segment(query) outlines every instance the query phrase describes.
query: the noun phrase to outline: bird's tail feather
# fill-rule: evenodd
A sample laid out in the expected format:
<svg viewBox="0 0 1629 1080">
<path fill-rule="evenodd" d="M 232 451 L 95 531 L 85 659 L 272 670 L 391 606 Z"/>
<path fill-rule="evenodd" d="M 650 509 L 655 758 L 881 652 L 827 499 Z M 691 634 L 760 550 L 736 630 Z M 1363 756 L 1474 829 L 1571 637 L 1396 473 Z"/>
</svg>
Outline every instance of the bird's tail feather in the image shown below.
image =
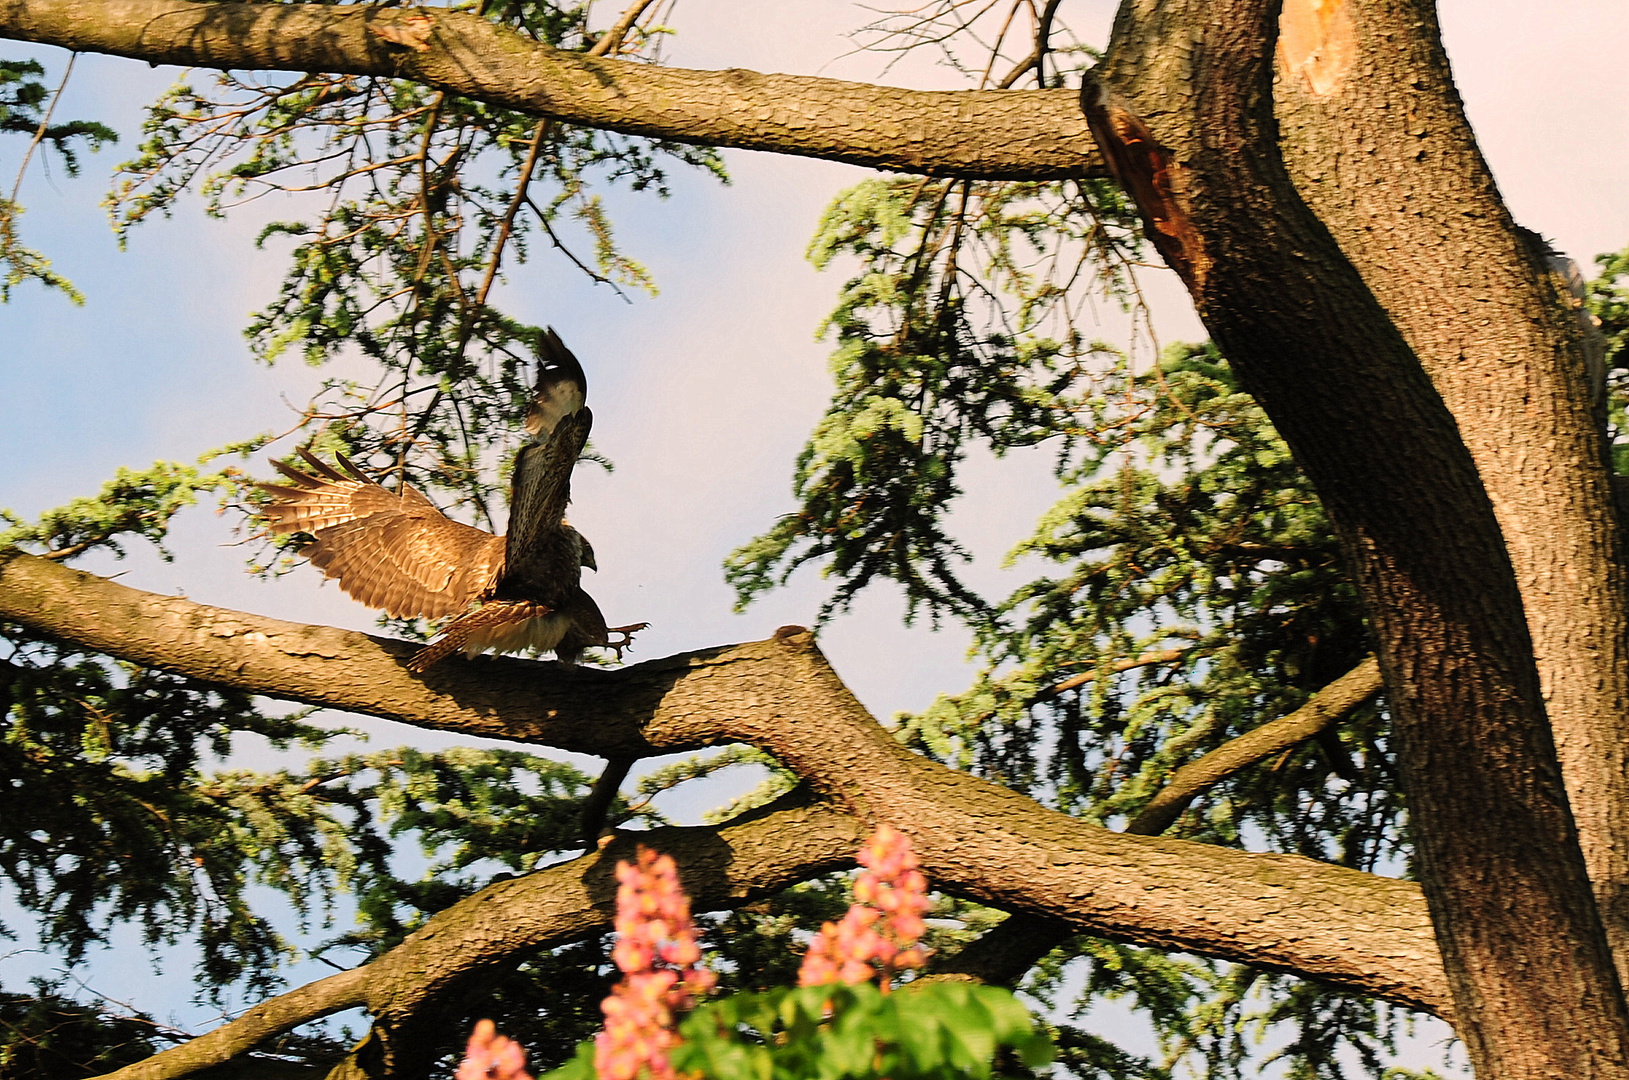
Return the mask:
<svg viewBox="0 0 1629 1080">
<path fill-rule="evenodd" d="M 524 601 L 489 601 L 479 608 L 457 618 L 443 628 L 439 637 L 408 660 L 407 666 L 410 671 L 421 673 L 448 656 L 464 647 L 477 631 L 495 626 L 523 622 L 550 614 L 554 610 L 546 605 Z"/>
</svg>

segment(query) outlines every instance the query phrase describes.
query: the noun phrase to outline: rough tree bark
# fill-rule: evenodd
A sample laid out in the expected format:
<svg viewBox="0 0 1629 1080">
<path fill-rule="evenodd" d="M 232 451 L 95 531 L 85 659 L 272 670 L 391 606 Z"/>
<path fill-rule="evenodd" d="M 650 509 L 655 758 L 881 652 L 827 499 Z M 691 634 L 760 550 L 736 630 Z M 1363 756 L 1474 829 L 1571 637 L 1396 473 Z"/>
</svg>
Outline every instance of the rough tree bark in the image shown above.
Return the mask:
<svg viewBox="0 0 1629 1080">
<path fill-rule="evenodd" d="M 144 0 L 0 0 L 0 36 L 159 63 L 226 69 L 315 71 L 405 78 L 498 105 L 584 125 L 683 142 L 789 153 L 909 172 L 987 179 L 1047 179 L 1101 172 L 1084 121 L 1068 91 L 922 92 L 831 79 L 762 74 L 746 70 L 702 71 L 660 67 L 557 50 L 503 30 L 476 15 L 438 11 L 425 51 L 392 44 L 370 30 L 393 25 L 411 13 L 399 8 Z"/>
<path fill-rule="evenodd" d="M 1203 321 L 1317 486 L 1369 609 L 1401 744 L 1399 758 L 1424 885 L 1470 1058 L 1484 1077 L 1629 1076 L 1629 1016 L 1564 793 L 1512 559 L 1476 464 L 1449 410 L 1398 326 L 1292 183 L 1281 154 L 1273 108 L 1273 49 L 1280 8 L 1270 0 L 1237 0 L 1223 4 L 1127 0 L 1119 10 L 1108 54 L 1082 87 L 1083 106 L 1105 160 L 1142 209 L 1151 239 L 1188 287 Z M 1514 356 L 1526 367 L 1557 367 L 1575 358 L 1564 350 L 1531 348 Z M 1555 394 L 1562 412 L 1588 398 Z"/>
<path fill-rule="evenodd" d="M 1066 927 L 1290 970 L 1443 1013 L 1452 1005 L 1479 1072 L 1486 1077 L 1629 1076 L 1629 1018 L 1618 973 L 1629 954 L 1629 677 L 1625 577 L 1601 433 L 1572 318 L 1535 247 L 1510 221 L 1462 115 L 1429 5 L 1420 0 L 1286 0 L 1276 89 L 1272 61 L 1279 12 L 1268 0 L 1126 0 L 1087 99 L 1092 131 L 1145 214 L 1157 247 L 1188 284 L 1207 326 L 1292 446 L 1328 505 L 1374 619 L 1423 869 L 1424 890 L 1307 861 L 1107 833 L 902 752 L 858 706 L 802 634 L 671 658 L 616 672 L 544 678 L 519 661 L 450 666 L 421 683 L 399 668 L 408 646 L 146 596 L 23 555 L 0 559 L 0 615 L 116 655 L 289 699 L 610 756 L 747 740 L 774 753 L 810 783 L 830 835 L 886 817 L 924 822 L 924 865 L 938 883 L 1020 913 L 1009 933 L 1040 940 Z M 685 72 L 568 55 L 517 39 L 475 18 L 438 12 L 424 50 L 391 45 L 369 28 L 400 9 L 156 0 L 0 0 L 0 36 L 173 64 L 401 76 L 498 104 L 636 134 L 813 156 L 936 175 L 1038 179 L 1101 173 L 1105 163 L 1066 90 L 938 94 L 744 72 Z M 1440 954 L 1426 936 L 1426 901 Z"/>
<path fill-rule="evenodd" d="M 1404 337 L 1445 401 L 1488 492 L 1521 592 L 1540 680 L 1580 840 L 1621 977 L 1629 983 L 1629 650 L 1625 607 L 1629 599 L 1604 437 L 1582 339 L 1543 256 L 1513 223 L 1468 125 L 1443 52 L 1433 4 L 1412 0 L 1353 4 L 1291 0 L 1285 7 L 1275 104 L 1282 131 L 1280 142 L 1291 179 Z"/>
</svg>

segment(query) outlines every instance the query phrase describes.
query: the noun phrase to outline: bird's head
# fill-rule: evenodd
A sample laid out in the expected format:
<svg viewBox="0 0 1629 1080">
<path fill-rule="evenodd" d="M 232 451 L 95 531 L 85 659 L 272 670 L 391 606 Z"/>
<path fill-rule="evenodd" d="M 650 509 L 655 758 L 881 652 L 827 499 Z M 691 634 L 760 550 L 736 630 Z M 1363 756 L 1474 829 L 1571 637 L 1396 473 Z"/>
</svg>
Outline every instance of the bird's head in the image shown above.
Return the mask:
<svg viewBox="0 0 1629 1080">
<path fill-rule="evenodd" d="M 567 522 L 562 521 L 563 528 L 574 538 L 578 548 L 580 566 L 597 572 L 597 564 L 595 554 L 592 547 L 585 537 Z"/>
</svg>

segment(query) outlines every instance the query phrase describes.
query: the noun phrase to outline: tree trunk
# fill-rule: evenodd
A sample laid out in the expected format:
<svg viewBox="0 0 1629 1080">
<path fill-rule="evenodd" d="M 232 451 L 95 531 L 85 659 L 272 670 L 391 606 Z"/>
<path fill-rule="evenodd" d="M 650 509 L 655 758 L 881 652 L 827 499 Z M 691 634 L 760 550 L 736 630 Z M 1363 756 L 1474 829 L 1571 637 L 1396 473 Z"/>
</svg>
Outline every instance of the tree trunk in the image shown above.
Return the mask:
<svg viewBox="0 0 1629 1080">
<path fill-rule="evenodd" d="M 1562 787 L 1516 573 L 1475 459 L 1399 324 L 1345 256 L 1327 227 L 1297 194 L 1280 152 L 1273 108 L 1271 59 L 1279 11 L 1270 0 L 1209 4 L 1128 0 L 1119 11 L 1108 55 L 1083 89 L 1083 105 L 1105 159 L 1142 208 L 1153 241 L 1186 282 L 1205 324 L 1319 488 L 1368 605 L 1392 702 L 1421 875 L 1467 1048 L 1482 1077 L 1629 1076 L 1629 1017 Z M 1554 349 L 1519 357 L 1536 366 L 1558 367 Z M 1558 374 L 1560 412 L 1580 401 Z M 1390 178 L 1383 157 L 1365 181 Z"/>
<path fill-rule="evenodd" d="M 1410 345 L 1452 413 L 1492 503 L 1521 592 L 1542 690 L 1582 848 L 1622 980 L 1629 984 L 1629 646 L 1625 606 L 1629 601 L 1598 400 L 1578 324 L 1543 257 L 1513 223 L 1475 142 L 1451 78 L 1432 4 L 1409 0 L 1357 4 L 1288 0 L 1283 15 L 1275 105 L 1290 177 Z"/>
</svg>

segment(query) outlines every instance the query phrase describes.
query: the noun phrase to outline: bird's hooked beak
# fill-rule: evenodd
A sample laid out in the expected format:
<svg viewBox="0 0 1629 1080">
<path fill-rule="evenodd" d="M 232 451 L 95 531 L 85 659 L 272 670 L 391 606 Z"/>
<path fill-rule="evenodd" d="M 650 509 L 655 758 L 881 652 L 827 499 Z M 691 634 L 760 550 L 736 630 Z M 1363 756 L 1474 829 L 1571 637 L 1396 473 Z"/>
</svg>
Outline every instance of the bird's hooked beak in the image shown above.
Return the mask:
<svg viewBox="0 0 1629 1080">
<path fill-rule="evenodd" d="M 595 554 L 592 547 L 585 537 L 566 521 L 562 521 L 563 527 L 575 535 L 579 550 L 579 561 L 581 566 L 597 572 L 597 564 Z"/>
</svg>

